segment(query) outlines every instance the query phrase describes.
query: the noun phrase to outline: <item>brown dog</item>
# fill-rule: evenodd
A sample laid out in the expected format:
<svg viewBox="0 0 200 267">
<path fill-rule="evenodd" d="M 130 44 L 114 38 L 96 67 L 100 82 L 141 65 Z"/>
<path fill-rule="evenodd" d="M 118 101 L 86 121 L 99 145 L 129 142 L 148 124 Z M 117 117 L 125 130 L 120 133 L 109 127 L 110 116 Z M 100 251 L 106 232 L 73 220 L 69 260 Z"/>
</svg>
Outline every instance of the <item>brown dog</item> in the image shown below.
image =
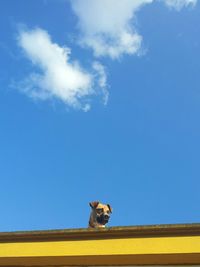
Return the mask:
<svg viewBox="0 0 200 267">
<path fill-rule="evenodd" d="M 97 201 L 93 201 L 95 202 L 90 202 L 89 204 L 92 209 L 92 211 L 90 215 L 89 223 L 89 227 L 92 228 L 104 228 L 105 226 L 108 222 L 110 217 L 110 213 L 112 213 L 112 209 L 110 205 L 108 204 L 103 204 Z"/>
</svg>

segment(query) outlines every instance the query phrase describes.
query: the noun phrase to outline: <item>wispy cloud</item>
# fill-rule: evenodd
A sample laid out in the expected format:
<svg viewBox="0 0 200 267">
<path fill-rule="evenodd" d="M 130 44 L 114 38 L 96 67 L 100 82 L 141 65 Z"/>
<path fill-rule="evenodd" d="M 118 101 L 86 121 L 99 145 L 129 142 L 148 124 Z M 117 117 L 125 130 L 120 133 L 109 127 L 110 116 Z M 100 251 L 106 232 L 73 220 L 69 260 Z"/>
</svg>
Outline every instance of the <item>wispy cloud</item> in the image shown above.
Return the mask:
<svg viewBox="0 0 200 267">
<path fill-rule="evenodd" d="M 77 61 L 74 62 L 70 60 L 71 50 L 67 47 L 62 47 L 52 41 L 50 35 L 43 29 L 38 28 L 33 30 L 26 30 L 20 31 L 18 38 L 18 44 L 23 50 L 27 58 L 37 67 L 39 71 L 31 73 L 30 76 L 20 83 L 20 88 L 30 97 L 44 100 L 52 98 L 56 98 L 62 101 L 66 104 L 72 107 L 85 110 L 86 111 L 90 109 L 89 98 L 92 95 L 99 94 L 98 89 L 100 88 L 103 95 L 107 98 L 106 81 L 106 74 L 103 66 L 99 63 L 99 68 L 96 68 L 96 62 L 89 72 L 83 69 Z"/>
<path fill-rule="evenodd" d="M 162 0 L 160 1 L 164 1 L 167 6 L 174 8 L 178 10 L 183 9 L 181 8 L 186 7 L 190 5 L 194 6 L 197 2 L 197 0 Z"/>
<path fill-rule="evenodd" d="M 198 0 L 125 0 L 121 1 L 111 0 L 71 0 L 72 7 L 79 20 L 78 25 L 81 32 L 79 43 L 83 46 L 92 48 L 96 57 L 104 56 L 108 56 L 114 59 L 118 58 L 124 54 L 136 54 L 140 53 L 142 41 L 142 36 L 138 33 L 136 25 L 136 13 L 145 5 L 150 4 L 156 1 L 162 2 L 169 7 L 179 10 L 184 7 L 190 5 L 195 5 Z"/>
</svg>

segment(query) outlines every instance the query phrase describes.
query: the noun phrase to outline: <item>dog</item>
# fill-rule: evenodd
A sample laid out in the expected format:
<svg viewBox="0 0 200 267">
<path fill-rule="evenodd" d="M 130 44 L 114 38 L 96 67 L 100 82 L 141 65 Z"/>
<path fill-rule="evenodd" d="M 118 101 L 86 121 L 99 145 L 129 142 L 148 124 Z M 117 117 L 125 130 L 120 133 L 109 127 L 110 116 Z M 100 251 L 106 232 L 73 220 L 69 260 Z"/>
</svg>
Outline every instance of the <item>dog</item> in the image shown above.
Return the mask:
<svg viewBox="0 0 200 267">
<path fill-rule="evenodd" d="M 103 204 L 97 201 L 93 201 L 95 202 L 90 202 L 89 204 L 92 209 L 90 216 L 89 223 L 89 228 L 105 228 L 105 226 L 108 222 L 110 218 L 110 214 L 112 213 L 112 209 L 110 205 L 108 204 Z"/>
</svg>

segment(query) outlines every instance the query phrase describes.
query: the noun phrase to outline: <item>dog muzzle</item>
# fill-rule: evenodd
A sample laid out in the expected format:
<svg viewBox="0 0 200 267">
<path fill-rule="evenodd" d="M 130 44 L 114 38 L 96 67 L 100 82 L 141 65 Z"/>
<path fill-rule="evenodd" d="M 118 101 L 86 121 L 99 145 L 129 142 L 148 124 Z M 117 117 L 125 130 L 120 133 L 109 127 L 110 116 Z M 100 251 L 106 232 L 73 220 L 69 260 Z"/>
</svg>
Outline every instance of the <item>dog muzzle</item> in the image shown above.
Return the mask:
<svg viewBox="0 0 200 267">
<path fill-rule="evenodd" d="M 103 225 L 107 223 L 108 223 L 110 216 L 106 214 L 102 214 L 99 216 L 97 216 L 97 221 L 98 223 Z"/>
</svg>

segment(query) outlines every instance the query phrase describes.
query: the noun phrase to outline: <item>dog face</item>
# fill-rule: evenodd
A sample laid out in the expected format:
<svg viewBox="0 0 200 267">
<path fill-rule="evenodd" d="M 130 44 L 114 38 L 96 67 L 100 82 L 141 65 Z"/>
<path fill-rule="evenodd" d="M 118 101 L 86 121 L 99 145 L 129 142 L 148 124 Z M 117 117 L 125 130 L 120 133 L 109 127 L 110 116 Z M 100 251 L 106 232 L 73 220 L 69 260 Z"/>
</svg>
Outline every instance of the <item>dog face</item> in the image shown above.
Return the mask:
<svg viewBox="0 0 200 267">
<path fill-rule="evenodd" d="M 89 226 L 95 228 L 101 227 L 105 227 L 105 226 L 108 222 L 110 218 L 110 214 L 112 213 L 112 209 L 110 205 L 108 204 L 103 204 L 99 202 L 95 201 L 96 202 L 90 202 L 89 204 L 92 209 L 91 215 L 90 217 Z"/>
</svg>

